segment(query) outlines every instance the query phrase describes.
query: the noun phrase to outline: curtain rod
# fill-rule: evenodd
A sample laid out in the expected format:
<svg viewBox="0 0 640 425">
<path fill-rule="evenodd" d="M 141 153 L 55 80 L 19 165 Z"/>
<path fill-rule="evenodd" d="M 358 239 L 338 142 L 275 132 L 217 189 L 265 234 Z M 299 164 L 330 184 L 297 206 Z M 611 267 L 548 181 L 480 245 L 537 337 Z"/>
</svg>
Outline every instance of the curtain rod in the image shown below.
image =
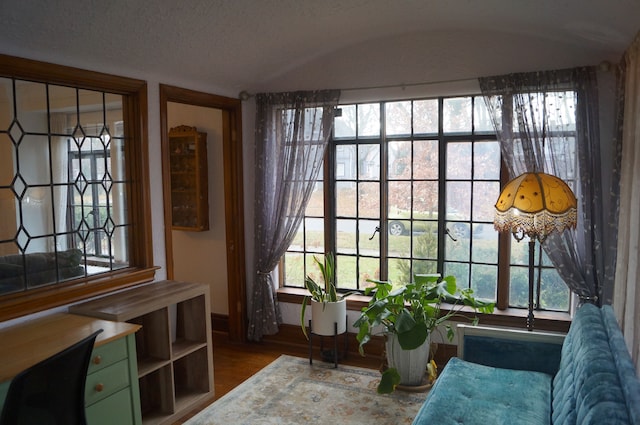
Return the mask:
<svg viewBox="0 0 640 425">
<path fill-rule="evenodd" d="M 442 84 L 477 81 L 477 78 L 466 78 L 462 79 L 457 79 L 443 80 L 428 82 L 394 84 L 374 86 L 350 87 L 346 88 L 342 88 L 336 89 L 342 91 L 360 91 L 380 89 L 401 88 L 403 89 L 409 87 L 426 86 Z M 243 101 L 247 100 L 256 95 L 245 90 L 243 90 L 238 94 L 239 99 Z"/>
<path fill-rule="evenodd" d="M 338 89 L 344 91 L 354 91 L 369 90 L 380 89 L 397 88 L 401 88 L 421 86 L 426 86 L 452 83 L 477 81 L 477 78 L 463 78 L 459 79 L 442 80 L 427 82 L 411 83 L 395 84 L 374 86 L 352 87 Z"/>
</svg>

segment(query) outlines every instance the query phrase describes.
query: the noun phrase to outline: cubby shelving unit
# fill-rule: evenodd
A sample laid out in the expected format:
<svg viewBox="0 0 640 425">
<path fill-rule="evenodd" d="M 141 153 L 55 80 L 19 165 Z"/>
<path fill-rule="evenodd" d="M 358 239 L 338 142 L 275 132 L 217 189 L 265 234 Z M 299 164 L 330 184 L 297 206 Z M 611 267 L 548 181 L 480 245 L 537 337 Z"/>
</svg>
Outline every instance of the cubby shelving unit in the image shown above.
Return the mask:
<svg viewBox="0 0 640 425">
<path fill-rule="evenodd" d="M 196 283 L 172 281 L 162 281 L 135 288 L 70 307 L 70 312 L 108 320 L 133 323 L 143 326 L 136 334 L 136 349 L 143 425 L 172 423 L 198 404 L 207 399 L 213 399 L 214 386 L 213 377 L 213 359 L 211 335 L 209 292 L 208 286 Z M 172 320 L 172 311 L 175 311 L 175 320 Z"/>
</svg>

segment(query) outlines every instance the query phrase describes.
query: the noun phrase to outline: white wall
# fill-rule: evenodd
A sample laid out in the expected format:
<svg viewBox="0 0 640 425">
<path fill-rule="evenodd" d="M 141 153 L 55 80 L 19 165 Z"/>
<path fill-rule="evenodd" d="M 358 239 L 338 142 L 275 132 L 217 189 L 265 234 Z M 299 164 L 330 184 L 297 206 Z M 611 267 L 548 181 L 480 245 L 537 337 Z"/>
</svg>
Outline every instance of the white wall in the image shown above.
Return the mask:
<svg viewBox="0 0 640 425">
<path fill-rule="evenodd" d="M 169 102 L 167 106 L 167 117 L 169 129 L 181 125 L 196 127 L 198 131 L 207 133 L 209 225 L 209 231 L 195 232 L 172 230 L 174 279 L 204 283 L 210 286 L 211 312 L 228 315 L 227 268 L 224 193 L 224 175 L 222 129 L 222 110 Z"/>
</svg>

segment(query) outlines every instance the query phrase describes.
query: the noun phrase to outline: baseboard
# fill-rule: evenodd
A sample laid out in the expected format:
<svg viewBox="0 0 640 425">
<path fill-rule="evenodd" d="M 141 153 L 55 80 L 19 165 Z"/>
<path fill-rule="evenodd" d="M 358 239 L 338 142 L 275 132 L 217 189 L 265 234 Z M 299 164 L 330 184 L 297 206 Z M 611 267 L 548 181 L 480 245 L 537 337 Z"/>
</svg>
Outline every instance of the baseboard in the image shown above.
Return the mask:
<svg viewBox="0 0 640 425">
<path fill-rule="evenodd" d="M 211 313 L 212 330 L 218 332 L 229 333 L 229 319 L 228 315 L 219 314 L 215 313 Z"/>
</svg>

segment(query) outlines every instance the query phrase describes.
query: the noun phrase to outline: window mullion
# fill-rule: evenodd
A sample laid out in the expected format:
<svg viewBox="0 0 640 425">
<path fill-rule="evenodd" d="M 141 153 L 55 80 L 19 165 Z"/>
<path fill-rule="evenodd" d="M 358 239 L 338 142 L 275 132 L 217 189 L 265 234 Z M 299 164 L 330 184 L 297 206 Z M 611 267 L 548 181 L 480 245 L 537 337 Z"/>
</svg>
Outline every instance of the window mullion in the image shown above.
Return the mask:
<svg viewBox="0 0 640 425">
<path fill-rule="evenodd" d="M 438 100 L 438 142 L 439 146 L 438 151 L 439 158 L 438 183 L 438 228 L 437 269 L 438 273 L 444 275 L 445 246 L 446 216 L 446 152 L 447 148 L 444 136 L 444 124 L 443 120 L 444 100 L 441 96 Z"/>
<path fill-rule="evenodd" d="M 388 141 L 386 129 L 386 111 L 385 102 L 381 102 L 380 107 L 380 127 L 381 131 L 380 138 L 380 201 L 380 230 L 379 234 L 380 248 L 380 275 L 381 279 L 385 280 L 389 278 L 388 256 L 389 252 L 388 245 L 389 241 L 388 222 L 388 186 Z"/>
</svg>

